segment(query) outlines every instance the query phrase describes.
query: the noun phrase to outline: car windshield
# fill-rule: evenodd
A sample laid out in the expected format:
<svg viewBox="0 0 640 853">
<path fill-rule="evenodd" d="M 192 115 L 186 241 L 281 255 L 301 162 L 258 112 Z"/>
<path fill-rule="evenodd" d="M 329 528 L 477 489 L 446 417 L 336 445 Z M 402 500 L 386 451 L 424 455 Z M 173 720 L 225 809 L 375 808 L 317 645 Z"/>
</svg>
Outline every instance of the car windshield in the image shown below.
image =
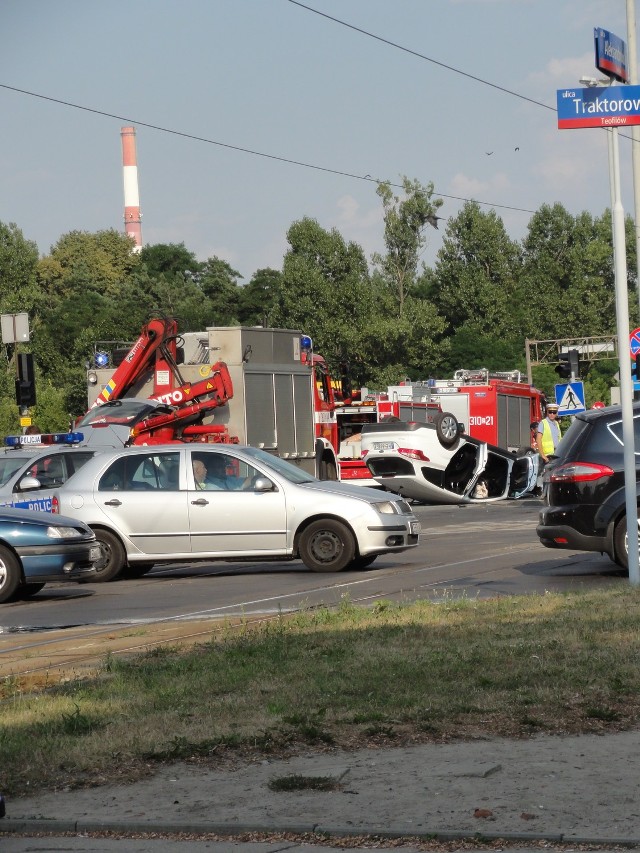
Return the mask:
<svg viewBox="0 0 640 853">
<path fill-rule="evenodd" d="M 317 479 L 300 468 L 258 448 L 248 447 L 244 447 L 243 452 L 251 456 L 266 466 L 271 468 L 290 482 L 297 484 L 315 482 Z"/>
<path fill-rule="evenodd" d="M 27 462 L 33 457 L 27 454 L 10 453 L 0 458 L 0 486 L 6 485 L 10 478 Z"/>
<path fill-rule="evenodd" d="M 169 411 L 169 407 L 158 407 L 157 402 L 152 404 L 143 400 L 119 400 L 94 407 L 74 425 L 78 429 L 88 426 L 110 424 L 121 424 L 132 425 L 152 414 L 160 412 Z"/>
</svg>

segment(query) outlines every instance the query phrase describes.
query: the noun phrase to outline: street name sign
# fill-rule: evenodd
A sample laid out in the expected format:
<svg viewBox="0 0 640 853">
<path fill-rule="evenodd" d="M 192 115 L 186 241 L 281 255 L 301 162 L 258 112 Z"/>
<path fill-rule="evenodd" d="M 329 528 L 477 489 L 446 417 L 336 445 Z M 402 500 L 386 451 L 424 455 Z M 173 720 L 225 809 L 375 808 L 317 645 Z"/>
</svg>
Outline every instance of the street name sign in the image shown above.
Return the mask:
<svg viewBox="0 0 640 853">
<path fill-rule="evenodd" d="M 558 129 L 564 129 L 595 127 L 612 127 L 640 125 L 640 85 L 628 85 L 603 88 L 595 87 L 557 90 L 557 105 Z"/>
<path fill-rule="evenodd" d="M 595 63 L 598 70 L 619 81 L 624 83 L 628 80 L 627 69 L 627 50 L 626 43 L 619 37 L 601 28 L 594 28 L 595 50 Z"/>
</svg>

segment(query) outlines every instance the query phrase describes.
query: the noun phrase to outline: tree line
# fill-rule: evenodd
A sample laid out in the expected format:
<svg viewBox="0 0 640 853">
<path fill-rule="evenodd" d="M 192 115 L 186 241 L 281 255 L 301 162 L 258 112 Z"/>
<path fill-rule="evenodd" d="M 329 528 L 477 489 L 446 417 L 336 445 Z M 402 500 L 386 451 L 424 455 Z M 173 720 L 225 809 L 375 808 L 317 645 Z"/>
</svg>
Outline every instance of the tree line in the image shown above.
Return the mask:
<svg viewBox="0 0 640 853">
<path fill-rule="evenodd" d="M 61 430 L 86 410 L 85 374 L 97 341 L 134 341 L 150 316 L 176 316 L 182 333 L 226 325 L 263 325 L 301 330 L 313 337 L 315 350 L 323 354 L 336 374 L 347 364 L 353 385 L 380 389 L 404 379 L 445 378 L 460 368 L 525 369 L 525 339 L 544 340 L 615 334 L 615 294 L 610 210 L 597 217 L 585 212 L 573 216 L 560 204 L 544 205 L 532 215 L 524 239 L 511 240 L 500 217 L 471 201 L 444 224 L 442 245 L 431 268 L 420 261 L 431 228 L 438 227 L 441 200 L 433 196 L 433 186 L 404 177 L 402 193 L 396 196 L 387 182 L 376 187 L 383 211 L 384 251 L 367 258 L 362 247 L 307 216 L 292 223 L 287 233 L 288 246 L 281 269 L 259 269 L 248 279 L 219 257 L 199 261 L 184 243 L 148 245 L 136 254 L 131 238 L 115 230 L 66 233 L 43 258 L 15 223 L 0 223 L 0 314 L 28 312 L 32 338 L 20 351 L 32 351 L 36 367 L 37 403 L 31 414 L 43 431 Z M 14 389 L 15 373 L 14 346 L 3 344 L 4 370 L 0 370 L 0 433 L 17 432 L 19 421 Z M 588 404 L 598 398 L 608 402 L 616 361 L 595 362 L 585 379 Z M 626 218 L 629 303 L 632 323 L 638 325 L 634 226 L 630 217 Z M 549 364 L 535 369 L 534 382 L 549 394 L 558 378 Z"/>
</svg>

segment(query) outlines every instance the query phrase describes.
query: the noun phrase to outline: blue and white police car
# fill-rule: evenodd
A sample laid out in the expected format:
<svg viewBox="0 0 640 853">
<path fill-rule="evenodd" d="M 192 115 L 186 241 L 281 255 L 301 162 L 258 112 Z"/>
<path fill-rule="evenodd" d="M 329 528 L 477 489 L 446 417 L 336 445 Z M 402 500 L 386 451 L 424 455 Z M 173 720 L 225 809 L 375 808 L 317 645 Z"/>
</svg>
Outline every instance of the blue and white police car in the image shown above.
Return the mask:
<svg viewBox="0 0 640 853">
<path fill-rule="evenodd" d="M 0 448 L 0 506 L 49 512 L 51 508 L 51 490 L 62 485 L 94 455 L 96 451 L 82 446 L 83 434 L 74 432 L 8 436 L 4 439 L 6 447 Z"/>
</svg>

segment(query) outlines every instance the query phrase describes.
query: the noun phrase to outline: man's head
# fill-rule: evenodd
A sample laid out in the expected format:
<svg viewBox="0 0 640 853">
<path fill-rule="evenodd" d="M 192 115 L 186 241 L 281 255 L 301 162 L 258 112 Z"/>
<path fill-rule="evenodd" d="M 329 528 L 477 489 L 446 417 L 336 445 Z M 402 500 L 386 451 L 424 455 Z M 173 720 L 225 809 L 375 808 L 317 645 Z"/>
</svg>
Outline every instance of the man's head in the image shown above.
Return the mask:
<svg viewBox="0 0 640 853">
<path fill-rule="evenodd" d="M 557 417 L 558 415 L 558 405 L 554 403 L 548 403 L 546 409 L 548 416 Z"/>
<path fill-rule="evenodd" d="M 198 458 L 194 458 L 192 464 L 194 476 L 197 483 L 203 482 L 207 474 L 207 468 L 203 460 Z"/>
</svg>

